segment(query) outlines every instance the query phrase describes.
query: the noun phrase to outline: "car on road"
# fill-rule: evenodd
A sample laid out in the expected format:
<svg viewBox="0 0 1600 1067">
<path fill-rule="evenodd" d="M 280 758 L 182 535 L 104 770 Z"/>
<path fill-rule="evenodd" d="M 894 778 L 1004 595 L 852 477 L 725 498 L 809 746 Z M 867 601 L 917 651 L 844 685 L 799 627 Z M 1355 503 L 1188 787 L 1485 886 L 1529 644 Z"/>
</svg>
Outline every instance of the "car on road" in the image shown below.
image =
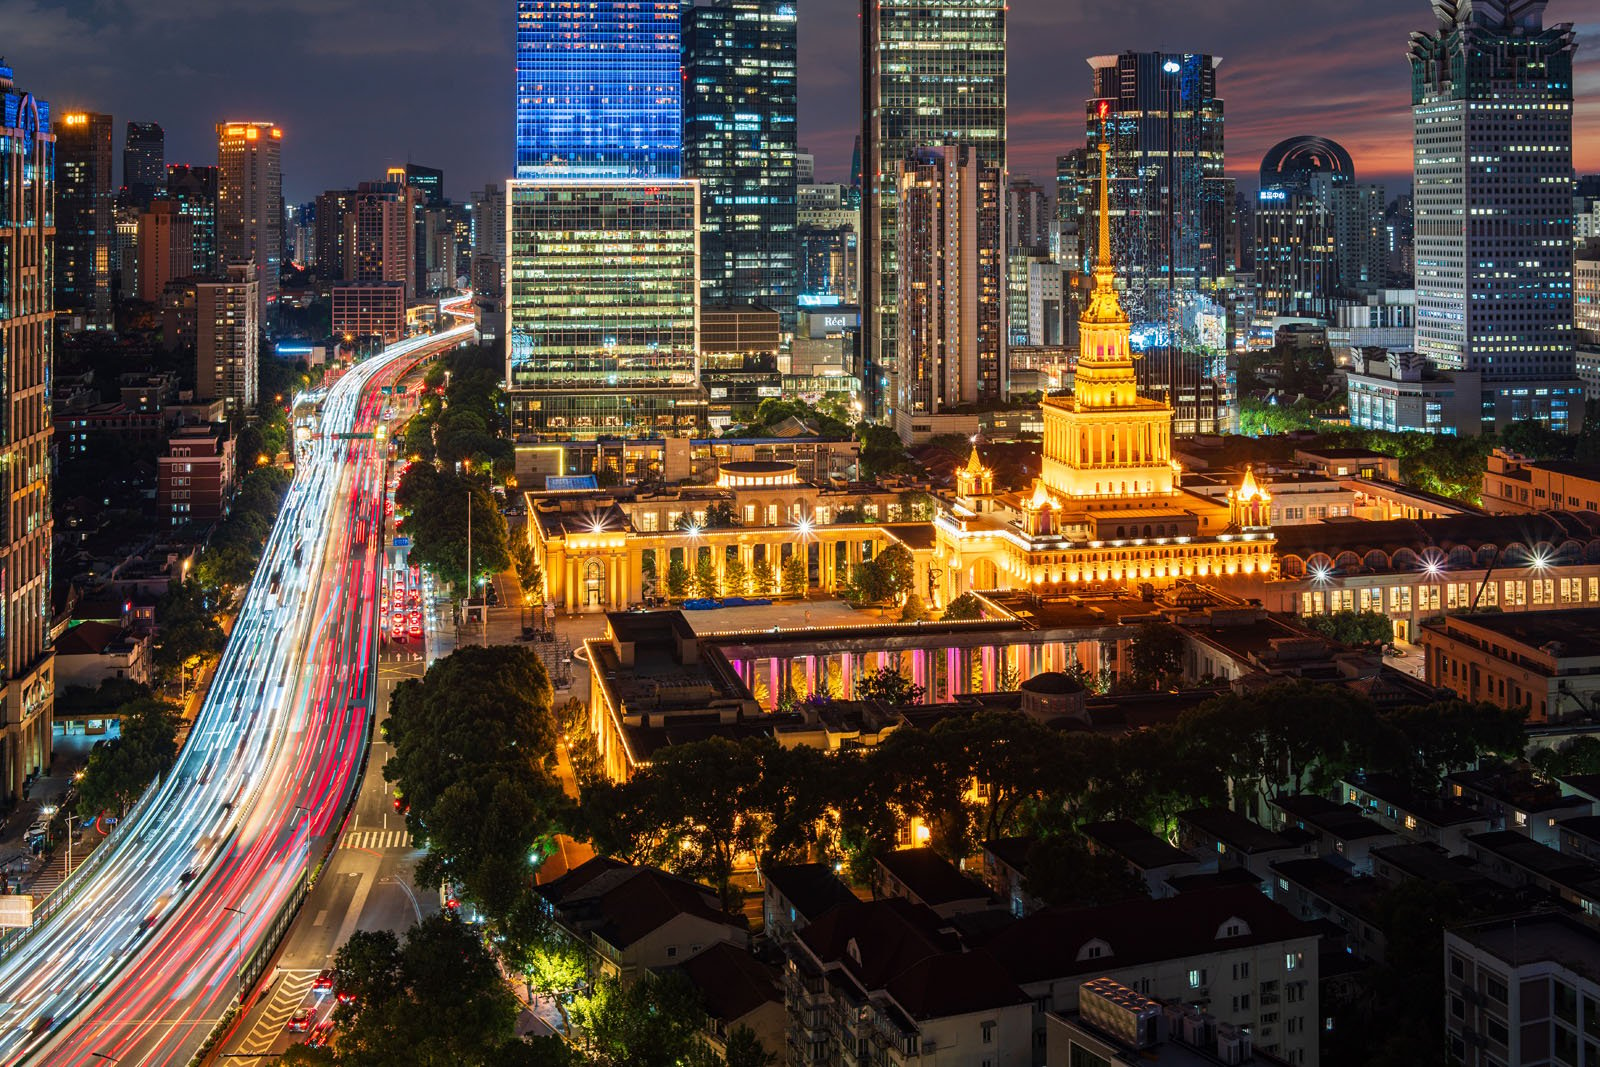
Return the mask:
<svg viewBox="0 0 1600 1067">
<path fill-rule="evenodd" d="M 335 972 L 331 969 L 324 969 L 315 978 L 312 985 L 312 993 L 318 996 L 323 996 L 333 991 L 335 979 Z"/>
<path fill-rule="evenodd" d="M 312 1030 L 306 1041 L 307 1046 L 317 1048 L 326 1046 L 331 1039 L 334 1027 L 333 1021 L 329 1019 L 317 1024 Z"/>
<path fill-rule="evenodd" d="M 288 1031 L 295 1033 L 304 1033 L 310 1031 L 316 1013 L 310 1008 L 301 1008 L 293 1014 L 287 1024 Z"/>
</svg>

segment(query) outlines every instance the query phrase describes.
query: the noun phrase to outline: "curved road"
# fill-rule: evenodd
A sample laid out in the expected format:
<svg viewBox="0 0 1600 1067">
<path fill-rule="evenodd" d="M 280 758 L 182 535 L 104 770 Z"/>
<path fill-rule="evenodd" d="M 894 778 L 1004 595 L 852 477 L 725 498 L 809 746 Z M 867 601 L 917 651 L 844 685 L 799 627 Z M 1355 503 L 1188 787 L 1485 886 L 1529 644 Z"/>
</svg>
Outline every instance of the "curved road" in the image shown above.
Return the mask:
<svg viewBox="0 0 1600 1067">
<path fill-rule="evenodd" d="M 272 935 L 272 922 L 299 887 L 311 857 L 311 842 L 329 831 L 356 779 L 373 684 L 376 585 L 384 499 L 381 449 L 373 440 L 337 436 L 373 430 L 383 406 L 376 387 L 392 383 L 421 359 L 466 340 L 472 326 L 402 342 L 357 365 L 328 391 L 320 431 L 298 469 L 205 700 L 176 765 L 61 890 L 65 901 L 0 963 L 0 1063 L 48 1062 L 53 1065 L 186 1063 L 236 995 L 239 963 Z"/>
</svg>

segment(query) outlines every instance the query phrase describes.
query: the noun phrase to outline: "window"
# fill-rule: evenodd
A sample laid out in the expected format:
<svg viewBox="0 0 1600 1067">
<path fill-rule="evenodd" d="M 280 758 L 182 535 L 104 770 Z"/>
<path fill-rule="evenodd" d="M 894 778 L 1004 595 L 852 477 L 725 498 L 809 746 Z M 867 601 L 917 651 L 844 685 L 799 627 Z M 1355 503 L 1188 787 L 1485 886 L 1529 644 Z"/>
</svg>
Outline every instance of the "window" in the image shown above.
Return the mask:
<svg viewBox="0 0 1600 1067">
<path fill-rule="evenodd" d="M 1292 971 L 1299 967 L 1303 960 L 1303 953 L 1296 951 L 1286 953 L 1285 958 L 1285 969 Z"/>
<path fill-rule="evenodd" d="M 1202 988 L 1206 981 L 1206 973 L 1205 969 L 1191 969 L 1189 972 L 1189 988 L 1194 989 Z"/>
<path fill-rule="evenodd" d="M 677 946 L 669 946 L 666 951 L 667 959 L 676 958 L 678 951 Z"/>
<path fill-rule="evenodd" d="M 1503 1004 L 1507 1003 L 1507 987 L 1504 980 L 1498 976 L 1491 973 L 1484 973 L 1484 992 L 1486 996 L 1498 1003 Z"/>
<path fill-rule="evenodd" d="M 1243 1011 L 1249 1011 L 1251 1004 L 1251 995 L 1247 993 L 1240 995 L 1236 995 L 1232 998 L 1233 1012 L 1237 1014 Z"/>
<path fill-rule="evenodd" d="M 1303 1027 L 1303 1021 L 1302 1017 L 1294 1016 L 1287 1019 L 1285 1025 L 1285 1031 L 1289 1034 L 1295 1034 L 1300 1032 Z"/>
<path fill-rule="evenodd" d="M 1233 980 L 1249 979 L 1250 975 L 1250 964 L 1247 962 L 1233 964 L 1232 973 Z"/>
<path fill-rule="evenodd" d="M 996 1025 L 994 1021 L 984 1021 L 981 1025 L 981 1041 L 985 1044 L 993 1044 L 995 1029 Z"/>
</svg>

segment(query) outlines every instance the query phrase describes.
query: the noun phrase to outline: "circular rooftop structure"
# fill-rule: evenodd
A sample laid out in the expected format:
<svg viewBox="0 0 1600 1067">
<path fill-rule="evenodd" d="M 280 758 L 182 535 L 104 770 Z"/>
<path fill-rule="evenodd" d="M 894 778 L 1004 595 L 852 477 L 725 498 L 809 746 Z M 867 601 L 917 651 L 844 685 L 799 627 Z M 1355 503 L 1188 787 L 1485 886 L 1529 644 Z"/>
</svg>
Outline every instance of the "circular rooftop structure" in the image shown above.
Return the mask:
<svg viewBox="0 0 1600 1067">
<path fill-rule="evenodd" d="M 725 488 L 768 488 L 798 485 L 799 479 L 796 466 L 790 463 L 750 461 L 737 461 L 720 464 L 717 486 Z"/>
<path fill-rule="evenodd" d="M 1088 721 L 1086 705 L 1087 695 L 1085 687 L 1076 679 L 1066 673 L 1053 671 L 1038 673 L 1020 684 L 1021 711 L 1037 721 L 1049 723 L 1065 719 Z"/>
<path fill-rule="evenodd" d="M 1354 181 L 1355 175 L 1353 163 L 1348 152 L 1338 143 L 1326 138 L 1315 136 L 1298 136 L 1279 142 L 1264 155 L 1260 168 L 1260 184 L 1263 189 L 1271 187 L 1307 188 L 1315 175 L 1328 174 L 1342 177 L 1346 181 Z"/>
</svg>

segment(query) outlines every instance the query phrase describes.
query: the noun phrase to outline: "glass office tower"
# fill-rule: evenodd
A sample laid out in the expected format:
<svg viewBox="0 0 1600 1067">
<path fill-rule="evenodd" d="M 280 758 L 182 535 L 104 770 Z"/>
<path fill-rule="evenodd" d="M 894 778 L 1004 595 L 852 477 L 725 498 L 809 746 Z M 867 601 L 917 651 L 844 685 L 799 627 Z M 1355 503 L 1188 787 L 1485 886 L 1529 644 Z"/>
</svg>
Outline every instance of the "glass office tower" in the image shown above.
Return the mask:
<svg viewBox="0 0 1600 1067">
<path fill-rule="evenodd" d="M 694 182 L 587 181 L 579 183 L 517 180 L 509 189 L 510 244 L 507 268 L 509 329 L 509 386 L 513 432 L 587 438 L 604 434 L 671 435 L 695 432 L 706 416 L 705 396 L 698 385 L 697 197 Z"/>
<path fill-rule="evenodd" d="M 521 178 L 677 178 L 681 172 L 681 72 L 678 0 L 518 0 L 516 32 L 516 177 Z"/>
<path fill-rule="evenodd" d="M 702 291 L 705 301 L 723 304 L 759 304 L 778 311 L 784 324 L 793 326 L 796 302 L 796 6 L 793 0 L 709 0 L 708 5 L 683 9 L 684 118 L 684 175 L 700 181 L 702 201 Z"/>
<path fill-rule="evenodd" d="M 865 400 L 868 416 L 883 417 L 892 405 L 890 381 L 896 359 L 897 242 L 895 198 L 898 166 L 917 147 L 969 144 L 977 150 L 979 165 L 1006 170 L 1006 0 L 862 0 L 863 63 L 863 231 L 865 244 L 862 295 Z"/>
</svg>

